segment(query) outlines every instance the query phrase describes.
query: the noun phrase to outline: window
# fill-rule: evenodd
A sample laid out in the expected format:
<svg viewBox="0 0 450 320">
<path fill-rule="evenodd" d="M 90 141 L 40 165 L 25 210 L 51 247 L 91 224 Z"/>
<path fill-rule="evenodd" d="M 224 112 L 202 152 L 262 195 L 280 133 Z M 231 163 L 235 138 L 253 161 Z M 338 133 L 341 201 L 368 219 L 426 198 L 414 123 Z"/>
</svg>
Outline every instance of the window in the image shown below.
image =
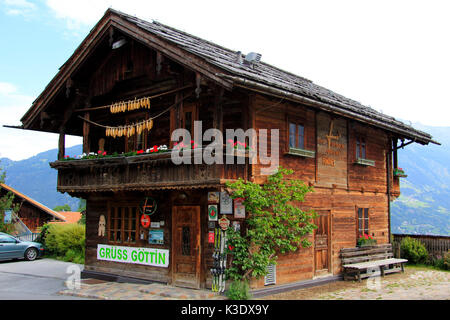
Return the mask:
<svg viewBox="0 0 450 320">
<path fill-rule="evenodd" d="M 127 141 L 126 150 L 128 152 L 133 151 L 146 150 L 147 146 L 147 141 L 146 137 L 148 133 L 148 129 L 144 129 L 140 134 L 137 132 L 133 135 L 129 137 L 126 137 Z M 139 123 L 143 121 L 148 119 L 148 116 L 138 116 L 140 117 L 127 118 L 127 123 L 130 124 L 135 123 Z"/>
<path fill-rule="evenodd" d="M 368 216 L 369 209 L 367 208 L 358 208 L 357 211 L 357 238 L 365 234 L 369 235 L 369 214 Z"/>
<path fill-rule="evenodd" d="M 16 243 L 16 240 L 14 238 L 7 236 L 0 236 L 0 243 Z"/>
<path fill-rule="evenodd" d="M 290 122 L 289 125 L 289 146 L 290 148 L 303 149 L 305 148 L 305 143 L 304 126 L 301 124 Z"/>
<path fill-rule="evenodd" d="M 193 104 L 188 106 L 184 106 L 183 111 L 182 127 L 188 131 L 191 135 L 191 139 L 195 138 L 194 137 L 194 121 L 197 120 L 197 115 L 196 108 Z"/>
<path fill-rule="evenodd" d="M 108 212 L 108 241 L 112 243 L 121 244 L 129 244 L 136 243 L 136 239 L 139 227 L 139 208 L 136 206 L 128 206 L 110 205 Z"/>
<path fill-rule="evenodd" d="M 356 140 L 356 159 L 366 159 L 366 145 L 365 138 L 359 137 L 357 137 Z"/>
</svg>

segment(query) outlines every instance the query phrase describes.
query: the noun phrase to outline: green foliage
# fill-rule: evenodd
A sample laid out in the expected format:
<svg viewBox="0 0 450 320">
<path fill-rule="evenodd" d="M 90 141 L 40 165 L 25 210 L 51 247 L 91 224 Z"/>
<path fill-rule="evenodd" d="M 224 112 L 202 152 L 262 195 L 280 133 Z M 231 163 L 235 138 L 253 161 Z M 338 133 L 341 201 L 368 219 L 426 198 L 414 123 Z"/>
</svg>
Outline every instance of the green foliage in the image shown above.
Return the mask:
<svg viewBox="0 0 450 320">
<path fill-rule="evenodd" d="M 46 230 L 44 241 L 47 253 L 63 260 L 78 263 L 84 263 L 85 245 L 85 226 L 75 223 L 73 224 L 51 224 Z"/>
<path fill-rule="evenodd" d="M 230 300 L 249 300 L 253 297 L 251 295 L 249 286 L 248 281 L 244 280 L 240 281 L 238 280 L 234 280 L 230 285 L 229 289 L 227 290 L 226 295 Z"/>
<path fill-rule="evenodd" d="M 249 218 L 245 221 L 247 229 L 236 233 L 231 227 L 227 233 L 229 247 L 228 252 L 232 257 L 232 265 L 226 270 L 228 279 L 237 280 L 246 279 L 250 277 L 260 278 L 266 275 L 267 265 L 276 263 L 278 253 L 282 254 L 295 251 L 302 247 L 308 247 L 312 244 L 305 238 L 317 227 L 311 222 L 315 215 L 314 211 L 302 211 L 297 204 L 304 201 L 305 195 L 314 189 L 305 185 L 302 181 L 294 179 L 288 179 L 287 176 L 292 175 L 293 171 L 280 167 L 278 172 L 268 177 L 267 182 L 262 185 L 240 179 L 236 182 L 226 184 L 231 191 L 231 198 L 244 198 L 244 204 Z"/>
<path fill-rule="evenodd" d="M 428 257 L 428 253 L 426 248 L 423 243 L 416 239 L 407 237 L 401 241 L 401 257 L 407 259 L 411 263 L 417 264 L 418 263 L 425 263 Z"/>
<path fill-rule="evenodd" d="M 5 210 L 13 210 L 14 213 L 17 213 L 19 209 L 19 204 L 15 204 L 14 201 L 14 194 L 11 192 L 7 192 L 7 193 L 0 197 L 0 232 L 11 233 L 13 230 L 13 225 L 11 224 L 5 224 L 4 222 Z M 0 167 L 0 183 L 5 183 L 6 174 Z"/>
<path fill-rule="evenodd" d="M 35 240 L 35 242 L 38 242 L 44 245 L 45 247 L 45 241 L 48 231 L 48 230 L 50 226 L 49 224 L 42 225 L 40 233 Z"/>
<path fill-rule="evenodd" d="M 59 212 L 68 212 L 72 211 L 72 210 L 70 206 L 71 205 L 65 204 L 63 205 L 59 205 L 54 207 L 53 210 Z"/>
<path fill-rule="evenodd" d="M 79 204 L 77 211 L 82 213 L 80 220 L 77 222 L 82 225 L 86 225 L 86 213 L 85 215 L 86 207 L 86 200 L 84 199 L 80 199 Z M 83 213 L 84 211 L 84 215 Z"/>
<path fill-rule="evenodd" d="M 443 269 L 448 270 L 450 270 L 450 250 L 448 251 L 446 251 L 448 252 L 444 254 L 443 261 Z"/>
<path fill-rule="evenodd" d="M 86 201 L 85 199 L 81 199 L 80 197 L 79 202 L 78 208 L 77 210 L 78 212 L 82 212 L 86 210 Z"/>
</svg>

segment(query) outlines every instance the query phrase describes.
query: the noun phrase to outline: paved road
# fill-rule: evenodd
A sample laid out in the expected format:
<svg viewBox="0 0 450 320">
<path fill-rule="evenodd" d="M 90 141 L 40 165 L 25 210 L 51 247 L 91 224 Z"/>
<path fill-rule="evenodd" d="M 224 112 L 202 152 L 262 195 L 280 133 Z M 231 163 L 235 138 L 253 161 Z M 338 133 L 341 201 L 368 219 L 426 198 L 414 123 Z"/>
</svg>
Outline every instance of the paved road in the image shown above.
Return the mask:
<svg viewBox="0 0 450 320">
<path fill-rule="evenodd" d="M 68 274 L 68 267 L 79 266 L 82 271 L 83 266 L 51 259 L 39 259 L 34 261 L 25 261 L 21 260 L 15 261 L 0 261 L 0 300 L 66 300 L 81 299 L 77 297 L 63 296 L 57 294 L 57 292 L 67 289 L 65 282 L 72 273 L 70 269 Z"/>
</svg>

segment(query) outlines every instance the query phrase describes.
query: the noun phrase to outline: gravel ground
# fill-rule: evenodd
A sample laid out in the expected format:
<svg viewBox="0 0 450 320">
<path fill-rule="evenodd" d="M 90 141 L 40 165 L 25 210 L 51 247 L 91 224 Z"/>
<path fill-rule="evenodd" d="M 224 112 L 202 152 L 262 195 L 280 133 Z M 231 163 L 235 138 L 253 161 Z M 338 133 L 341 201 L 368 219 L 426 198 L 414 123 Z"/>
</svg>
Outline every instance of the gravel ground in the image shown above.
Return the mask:
<svg viewBox="0 0 450 320">
<path fill-rule="evenodd" d="M 450 300 L 450 272 L 433 270 L 432 269 L 416 267 L 405 267 L 405 273 L 399 273 L 387 275 L 383 278 L 380 277 L 363 280 L 360 284 L 356 281 L 339 281 L 317 287 L 302 289 L 263 297 L 260 299 L 273 300 Z"/>
</svg>

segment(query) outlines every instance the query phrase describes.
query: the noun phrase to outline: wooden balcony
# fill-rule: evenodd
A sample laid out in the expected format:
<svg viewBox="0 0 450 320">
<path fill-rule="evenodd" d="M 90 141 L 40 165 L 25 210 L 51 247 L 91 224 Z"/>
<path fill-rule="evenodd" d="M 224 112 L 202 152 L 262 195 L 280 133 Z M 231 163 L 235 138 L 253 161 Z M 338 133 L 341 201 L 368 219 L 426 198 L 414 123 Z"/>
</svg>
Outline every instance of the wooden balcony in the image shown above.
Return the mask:
<svg viewBox="0 0 450 320">
<path fill-rule="evenodd" d="M 140 191 L 160 189 L 176 189 L 199 188 L 218 187 L 229 181 L 237 180 L 239 178 L 248 179 L 249 169 L 249 162 L 247 156 L 244 164 L 237 164 L 237 157 L 235 157 L 235 164 L 218 164 L 208 165 L 204 163 L 200 164 L 194 164 L 194 156 L 191 157 L 191 164 L 183 164 L 177 165 L 172 162 L 171 153 L 148 154 L 128 157 L 121 156 L 117 157 L 80 160 L 73 160 L 57 161 L 50 163 L 51 167 L 58 170 L 58 176 L 57 191 L 66 192 L 74 196 L 80 196 L 85 193 L 96 192 L 121 191 Z"/>
</svg>

